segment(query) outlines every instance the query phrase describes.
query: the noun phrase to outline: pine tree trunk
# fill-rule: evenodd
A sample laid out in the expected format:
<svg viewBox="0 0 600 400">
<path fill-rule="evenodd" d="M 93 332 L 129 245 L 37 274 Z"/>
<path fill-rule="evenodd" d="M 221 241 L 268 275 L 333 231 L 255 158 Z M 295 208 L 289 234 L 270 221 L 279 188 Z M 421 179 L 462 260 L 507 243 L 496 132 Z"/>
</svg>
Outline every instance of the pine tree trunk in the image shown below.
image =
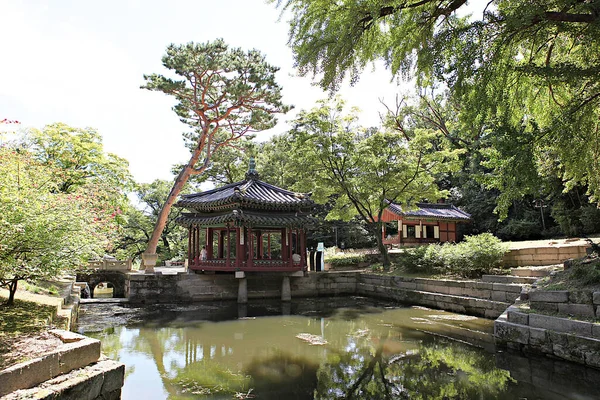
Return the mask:
<svg viewBox="0 0 600 400">
<path fill-rule="evenodd" d="M 163 231 L 166 225 L 170 211 L 175 201 L 191 175 L 195 165 L 201 153 L 201 149 L 196 149 L 187 165 L 182 170 L 179 174 L 168 196 L 166 201 L 161 210 L 144 254 L 156 254 L 156 250 Z"/>
</svg>

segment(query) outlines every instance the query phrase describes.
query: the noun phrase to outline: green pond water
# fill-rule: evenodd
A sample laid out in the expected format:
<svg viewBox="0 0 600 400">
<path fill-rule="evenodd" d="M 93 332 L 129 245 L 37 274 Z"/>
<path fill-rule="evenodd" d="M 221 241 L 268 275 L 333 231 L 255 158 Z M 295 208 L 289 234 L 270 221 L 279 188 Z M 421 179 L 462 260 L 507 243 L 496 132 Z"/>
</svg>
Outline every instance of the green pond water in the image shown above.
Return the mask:
<svg viewBox="0 0 600 400">
<path fill-rule="evenodd" d="M 104 355 L 126 364 L 126 378 L 122 393 L 123 399 L 353 399 L 600 399 L 600 372 L 573 364 L 495 350 L 493 343 L 493 321 L 420 307 L 410 307 L 358 297 L 338 298 L 294 299 L 290 304 L 277 301 L 255 301 L 245 306 L 230 302 L 165 305 L 138 307 L 93 304 L 82 306 L 78 331 L 101 340 Z"/>
</svg>

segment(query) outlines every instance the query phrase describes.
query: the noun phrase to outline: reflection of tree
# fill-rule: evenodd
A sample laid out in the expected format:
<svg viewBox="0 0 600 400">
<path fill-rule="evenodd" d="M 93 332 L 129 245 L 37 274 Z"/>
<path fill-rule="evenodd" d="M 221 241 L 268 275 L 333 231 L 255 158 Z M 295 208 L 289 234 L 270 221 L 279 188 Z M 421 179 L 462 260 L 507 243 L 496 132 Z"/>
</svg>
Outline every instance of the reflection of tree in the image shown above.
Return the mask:
<svg viewBox="0 0 600 400">
<path fill-rule="evenodd" d="M 386 356 L 386 340 L 381 340 L 375 349 L 357 345 L 358 350 L 351 352 L 334 353 L 329 358 L 328 362 L 322 365 L 318 373 L 318 383 L 315 395 L 316 399 L 392 399 L 443 399 L 494 398 L 504 391 L 511 378 L 507 371 L 496 369 L 494 359 L 474 349 L 456 342 L 438 341 L 428 344 L 421 344 L 418 351 Z"/>
</svg>

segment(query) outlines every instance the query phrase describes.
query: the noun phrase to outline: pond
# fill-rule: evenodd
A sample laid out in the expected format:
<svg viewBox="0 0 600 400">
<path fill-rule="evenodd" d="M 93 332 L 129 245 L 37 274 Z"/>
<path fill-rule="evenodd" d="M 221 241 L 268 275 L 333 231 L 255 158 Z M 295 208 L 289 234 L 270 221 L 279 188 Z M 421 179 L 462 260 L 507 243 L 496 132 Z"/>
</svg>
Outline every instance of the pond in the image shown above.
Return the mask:
<svg viewBox="0 0 600 400">
<path fill-rule="evenodd" d="M 343 399 L 598 399 L 596 384 L 600 378 L 600 372 L 573 364 L 495 351 L 493 343 L 493 321 L 420 307 L 405 307 L 392 303 L 357 297 L 296 299 L 289 303 L 267 300 L 255 301 L 245 306 L 230 302 L 203 303 L 138 307 L 92 304 L 81 306 L 79 332 L 102 340 L 103 354 L 126 364 L 126 378 L 122 393 L 123 399 Z"/>
</svg>

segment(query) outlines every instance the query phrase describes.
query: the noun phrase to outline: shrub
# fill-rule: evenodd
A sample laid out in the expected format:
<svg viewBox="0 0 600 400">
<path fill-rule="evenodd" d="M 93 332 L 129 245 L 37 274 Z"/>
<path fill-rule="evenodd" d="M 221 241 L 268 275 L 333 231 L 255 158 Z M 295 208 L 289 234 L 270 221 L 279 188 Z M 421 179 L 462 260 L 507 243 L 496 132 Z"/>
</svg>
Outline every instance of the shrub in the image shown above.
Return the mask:
<svg viewBox="0 0 600 400">
<path fill-rule="evenodd" d="M 432 245 L 428 246 L 422 246 L 406 249 L 400 257 L 400 263 L 408 272 L 425 273 L 441 273 L 444 269 L 444 264 L 441 258 L 441 250 L 442 246 L 438 245 Z"/>
<path fill-rule="evenodd" d="M 366 256 L 363 254 L 349 254 L 339 253 L 333 256 L 326 257 L 325 262 L 329 263 L 333 267 L 342 266 L 357 265 L 361 262 L 366 261 Z"/>
<path fill-rule="evenodd" d="M 446 243 L 442 246 L 435 244 L 406 250 L 401 258 L 402 264 L 408 272 L 436 273 L 451 273 L 471 278 L 478 277 L 502 266 L 502 257 L 508 250 L 507 246 L 491 234 L 485 233 L 480 235 L 466 236 L 464 241 L 458 244 Z"/>
</svg>

